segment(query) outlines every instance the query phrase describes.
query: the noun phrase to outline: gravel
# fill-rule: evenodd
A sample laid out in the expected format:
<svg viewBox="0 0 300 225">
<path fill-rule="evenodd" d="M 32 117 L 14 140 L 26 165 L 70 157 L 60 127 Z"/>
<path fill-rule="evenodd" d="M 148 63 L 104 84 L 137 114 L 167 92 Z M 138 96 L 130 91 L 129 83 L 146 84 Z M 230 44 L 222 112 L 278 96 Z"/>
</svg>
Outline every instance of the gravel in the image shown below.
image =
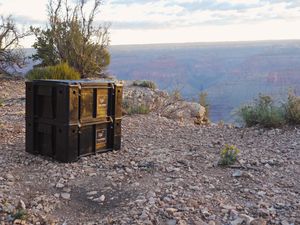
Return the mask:
<svg viewBox="0 0 300 225">
<path fill-rule="evenodd" d="M 0 224 L 10 224 L 14 222 L 26 224 L 186 224 L 196 225 L 201 224 L 219 225 L 238 224 L 263 225 L 270 224 L 295 225 L 300 224 L 300 127 L 288 127 L 270 130 L 258 128 L 237 128 L 231 125 L 215 124 L 208 126 L 196 126 L 192 122 L 170 120 L 155 114 L 128 116 L 124 117 L 122 127 L 122 150 L 80 158 L 78 162 L 66 164 L 56 162 L 48 158 L 32 155 L 25 152 L 25 130 L 24 125 L 25 115 L 24 81 L 20 79 L 1 80 L 0 96 L 5 99 L 0 111 Z M 229 167 L 218 167 L 219 153 L 226 143 L 236 145 L 240 150 L 237 163 Z"/>
</svg>

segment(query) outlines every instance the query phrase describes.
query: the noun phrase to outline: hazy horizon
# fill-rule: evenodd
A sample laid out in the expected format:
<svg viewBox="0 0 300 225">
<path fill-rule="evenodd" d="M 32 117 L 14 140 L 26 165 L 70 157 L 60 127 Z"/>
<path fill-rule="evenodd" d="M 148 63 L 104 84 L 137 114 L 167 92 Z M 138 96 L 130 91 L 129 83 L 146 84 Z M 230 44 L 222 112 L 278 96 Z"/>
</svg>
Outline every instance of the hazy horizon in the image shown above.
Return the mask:
<svg viewBox="0 0 300 225">
<path fill-rule="evenodd" d="M 300 91 L 300 40 L 280 40 L 278 41 L 223 42 L 215 43 L 207 43 L 199 42 L 195 43 L 143 45 L 112 46 L 111 51 L 112 56 L 109 68 L 109 73 L 116 75 L 117 79 L 134 80 L 152 80 L 156 82 L 160 88 L 171 91 L 179 88 L 183 96 L 188 99 L 197 101 L 199 92 L 207 92 L 210 106 L 211 118 L 214 122 L 221 120 L 232 123 L 235 119 L 231 113 L 242 104 L 244 104 L 252 100 L 260 93 L 273 95 L 276 98 L 280 98 L 286 95 L 289 88 L 293 88 L 298 94 Z"/>
<path fill-rule="evenodd" d="M 246 103 L 257 97 L 259 93 L 269 94 L 273 96 L 278 97 L 286 95 L 289 88 L 293 88 L 300 94 L 300 40 L 276 40 L 271 41 L 229 42 L 207 43 L 208 42 L 184 43 L 170 43 L 138 45 L 120 45 L 110 46 L 111 58 L 111 63 L 108 68 L 108 72 L 113 75 L 122 80 L 152 80 L 157 83 L 160 89 L 166 90 L 170 91 L 179 88 L 185 98 L 197 100 L 199 92 L 207 92 L 209 102 L 211 105 L 211 117 L 213 121 L 223 120 L 230 123 L 234 118 L 230 113 L 236 108 L 242 104 Z M 31 48 L 27 52 L 32 54 L 35 49 Z"/>
<path fill-rule="evenodd" d="M 157 45 L 221 45 L 240 44 L 244 44 L 259 43 L 263 43 L 268 44 L 274 42 L 274 43 L 283 42 L 300 42 L 300 38 L 298 39 L 276 39 L 264 40 L 255 40 L 235 41 L 221 41 L 201 42 L 183 42 L 155 43 L 135 44 L 114 44 L 116 45 L 110 44 L 109 47 L 113 47 L 132 46 L 143 46 L 152 45 L 150 46 Z M 35 49 L 32 47 L 21 47 L 24 49 Z"/>
</svg>

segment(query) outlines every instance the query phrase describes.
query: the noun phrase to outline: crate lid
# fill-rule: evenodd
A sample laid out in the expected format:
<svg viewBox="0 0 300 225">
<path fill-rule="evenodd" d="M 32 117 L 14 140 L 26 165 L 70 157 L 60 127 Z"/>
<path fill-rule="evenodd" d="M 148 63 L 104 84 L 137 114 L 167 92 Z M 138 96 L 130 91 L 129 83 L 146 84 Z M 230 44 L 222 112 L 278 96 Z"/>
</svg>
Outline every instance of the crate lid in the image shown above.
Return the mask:
<svg viewBox="0 0 300 225">
<path fill-rule="evenodd" d="M 120 85 L 119 81 L 113 80 L 106 80 L 102 79 L 92 80 L 83 79 L 79 80 L 63 80 L 45 79 L 40 79 L 38 80 L 28 81 L 37 84 L 47 84 L 47 85 L 51 84 L 58 85 L 56 84 L 73 85 L 92 86 L 97 85 L 101 85 L 116 84 Z"/>
</svg>

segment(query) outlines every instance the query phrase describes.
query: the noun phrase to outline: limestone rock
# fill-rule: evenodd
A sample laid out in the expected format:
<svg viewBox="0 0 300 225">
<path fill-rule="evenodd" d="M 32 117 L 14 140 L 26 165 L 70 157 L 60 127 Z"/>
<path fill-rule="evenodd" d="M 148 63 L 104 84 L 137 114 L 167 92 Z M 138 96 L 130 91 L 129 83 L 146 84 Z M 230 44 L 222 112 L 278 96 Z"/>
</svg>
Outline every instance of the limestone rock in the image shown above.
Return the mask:
<svg viewBox="0 0 300 225">
<path fill-rule="evenodd" d="M 253 221 L 249 224 L 252 225 L 267 225 L 267 221 L 265 219 L 260 218 L 252 220 Z"/>
<path fill-rule="evenodd" d="M 61 196 L 63 199 L 70 200 L 71 195 L 69 194 L 71 193 L 61 193 Z"/>
</svg>

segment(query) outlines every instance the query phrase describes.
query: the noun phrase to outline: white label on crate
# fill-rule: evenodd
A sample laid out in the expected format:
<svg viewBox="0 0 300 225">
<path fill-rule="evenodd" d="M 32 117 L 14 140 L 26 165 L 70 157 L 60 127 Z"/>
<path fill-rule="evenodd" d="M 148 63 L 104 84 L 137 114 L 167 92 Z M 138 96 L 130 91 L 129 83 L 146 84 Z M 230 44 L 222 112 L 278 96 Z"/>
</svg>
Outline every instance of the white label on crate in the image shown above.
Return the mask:
<svg viewBox="0 0 300 225">
<path fill-rule="evenodd" d="M 98 129 L 96 132 L 96 143 L 98 144 L 102 143 L 106 143 L 106 129 Z"/>
</svg>

